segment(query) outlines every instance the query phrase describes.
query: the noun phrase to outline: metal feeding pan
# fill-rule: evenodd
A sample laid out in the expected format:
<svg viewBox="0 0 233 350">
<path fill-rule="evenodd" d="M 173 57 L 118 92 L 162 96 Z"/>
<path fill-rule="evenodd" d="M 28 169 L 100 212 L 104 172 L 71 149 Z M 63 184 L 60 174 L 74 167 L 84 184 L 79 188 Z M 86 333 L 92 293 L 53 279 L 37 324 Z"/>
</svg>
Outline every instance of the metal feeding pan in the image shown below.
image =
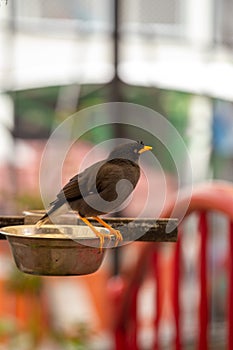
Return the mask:
<svg viewBox="0 0 233 350">
<path fill-rule="evenodd" d="M 12 226 L 1 228 L 0 231 L 6 237 L 9 242 L 16 265 L 23 272 L 38 275 L 57 275 L 61 276 L 70 275 L 81 275 L 93 273 L 100 267 L 104 257 L 106 249 L 99 250 L 99 241 L 89 227 L 85 226 L 69 225 L 45 225 L 38 228 L 34 225 L 21 225 L 19 226 Z M 106 234 L 109 231 L 103 228 L 98 228 L 99 231 Z"/>
</svg>

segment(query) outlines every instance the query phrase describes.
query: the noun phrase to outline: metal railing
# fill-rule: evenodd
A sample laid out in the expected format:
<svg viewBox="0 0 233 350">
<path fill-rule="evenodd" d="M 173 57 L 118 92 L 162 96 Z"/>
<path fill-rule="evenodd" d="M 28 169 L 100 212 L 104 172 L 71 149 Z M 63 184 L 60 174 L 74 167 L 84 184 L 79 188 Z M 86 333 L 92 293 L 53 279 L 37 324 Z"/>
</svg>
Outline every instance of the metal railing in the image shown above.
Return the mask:
<svg viewBox="0 0 233 350">
<path fill-rule="evenodd" d="M 223 342 L 226 349 L 233 349 L 233 184 L 224 182 L 213 182 L 197 186 L 193 191 L 191 198 L 184 192 L 175 208 L 176 218 L 182 212 L 182 208 L 188 203 L 188 209 L 182 221 L 190 216 L 194 212 L 198 214 L 197 234 L 199 240 L 196 270 L 198 295 L 196 315 L 197 319 L 196 325 L 197 329 L 189 344 L 184 338 L 182 320 L 183 320 L 182 287 L 183 268 L 182 263 L 182 241 L 186 234 L 184 226 L 181 222 L 178 242 L 172 251 L 171 278 L 171 290 L 169 294 L 173 324 L 173 336 L 168 347 L 161 345 L 160 332 L 162 321 L 162 310 L 163 290 L 161 286 L 162 277 L 161 262 L 161 244 L 148 244 L 143 247 L 136 265 L 127 281 L 121 280 L 121 276 L 116 277 L 118 281 L 117 286 L 121 286 L 115 294 L 115 318 L 114 323 L 115 349 L 142 349 L 139 342 L 140 324 L 138 317 L 138 296 L 148 273 L 153 276 L 155 287 L 154 308 L 153 331 L 154 335 L 151 349 L 174 349 L 178 350 L 191 348 L 200 350 L 217 349 L 216 341 L 213 347 L 210 334 L 211 324 L 211 285 L 208 273 L 208 254 L 209 242 L 213 239 L 209 216 L 209 212 L 218 212 L 226 218 L 228 235 L 226 238 L 227 242 L 225 274 L 227 282 L 227 291 L 225 297 L 225 319 L 223 323 L 225 328 Z M 167 205 L 162 213 L 162 217 L 169 217 L 174 209 L 174 202 Z M 191 299 L 190 304 L 195 302 Z M 113 286 L 115 281 L 111 281 Z"/>
</svg>

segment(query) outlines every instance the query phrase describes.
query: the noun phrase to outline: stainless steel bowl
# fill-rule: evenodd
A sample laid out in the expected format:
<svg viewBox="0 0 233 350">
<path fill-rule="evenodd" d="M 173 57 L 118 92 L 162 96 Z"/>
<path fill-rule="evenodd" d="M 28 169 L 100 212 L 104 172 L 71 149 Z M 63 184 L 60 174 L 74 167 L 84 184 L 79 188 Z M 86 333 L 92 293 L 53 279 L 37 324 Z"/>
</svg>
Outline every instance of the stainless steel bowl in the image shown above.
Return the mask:
<svg viewBox="0 0 233 350">
<path fill-rule="evenodd" d="M 19 226 L 12 226 L 1 228 L 0 232 L 5 235 L 9 242 L 16 265 L 22 271 L 26 273 L 38 275 L 62 276 L 67 275 L 83 275 L 92 273 L 98 270 L 103 260 L 106 249 L 99 250 L 99 241 L 89 227 L 85 226 L 69 225 L 45 225 L 38 228 L 34 225 L 21 225 Z M 101 228 L 96 228 L 103 233 L 108 233 L 108 230 Z"/>
</svg>

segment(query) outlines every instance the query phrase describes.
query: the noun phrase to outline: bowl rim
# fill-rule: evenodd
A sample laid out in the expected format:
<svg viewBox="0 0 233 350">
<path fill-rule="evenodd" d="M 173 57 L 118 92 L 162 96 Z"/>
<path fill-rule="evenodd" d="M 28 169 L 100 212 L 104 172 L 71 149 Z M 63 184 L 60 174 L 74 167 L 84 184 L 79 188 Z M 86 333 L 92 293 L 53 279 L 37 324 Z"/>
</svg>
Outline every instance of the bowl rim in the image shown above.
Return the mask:
<svg viewBox="0 0 233 350">
<path fill-rule="evenodd" d="M 98 240 L 99 238 L 92 233 L 92 235 L 82 236 L 77 236 L 79 235 L 74 236 L 67 234 L 67 235 L 61 232 L 60 231 L 61 235 L 59 238 L 59 227 L 72 229 L 73 228 L 85 228 L 85 230 L 90 230 L 90 232 L 92 232 L 90 228 L 88 226 L 84 225 L 75 225 L 63 224 L 59 225 L 49 224 L 48 225 L 44 225 L 39 228 L 38 230 L 43 230 L 43 228 L 50 230 L 54 229 L 58 231 L 58 232 L 51 233 L 53 232 L 43 233 L 30 233 L 26 234 L 22 232 L 17 233 L 9 231 L 14 231 L 20 228 L 21 229 L 29 229 L 33 228 L 35 231 L 35 225 L 17 225 L 2 227 L 0 229 L 0 234 L 2 234 L 6 236 L 7 237 L 17 237 L 27 239 L 25 238 L 31 239 L 31 238 L 39 239 L 43 239 L 66 240 Z M 115 237 L 109 233 L 109 230 L 103 227 L 94 226 L 96 229 L 102 233 L 109 234 L 109 235 L 110 240 L 111 239 Z"/>
</svg>

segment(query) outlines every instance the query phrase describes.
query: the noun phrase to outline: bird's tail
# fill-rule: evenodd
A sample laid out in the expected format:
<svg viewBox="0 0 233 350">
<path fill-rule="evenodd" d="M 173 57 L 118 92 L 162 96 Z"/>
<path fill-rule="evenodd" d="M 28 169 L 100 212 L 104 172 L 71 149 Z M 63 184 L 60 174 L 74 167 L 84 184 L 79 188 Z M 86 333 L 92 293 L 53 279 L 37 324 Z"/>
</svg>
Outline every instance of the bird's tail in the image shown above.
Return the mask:
<svg viewBox="0 0 233 350">
<path fill-rule="evenodd" d="M 46 213 L 42 216 L 43 217 L 39 219 L 36 224 L 36 228 L 40 228 L 42 225 L 46 224 L 49 220 L 49 218 L 48 213 Z"/>
<path fill-rule="evenodd" d="M 36 226 L 38 228 L 39 228 L 43 225 L 49 222 L 51 222 L 51 219 L 57 217 L 55 216 L 60 215 L 67 211 L 66 207 L 64 205 L 64 201 L 59 199 L 51 203 L 51 205 L 47 212 L 37 221 Z"/>
</svg>

